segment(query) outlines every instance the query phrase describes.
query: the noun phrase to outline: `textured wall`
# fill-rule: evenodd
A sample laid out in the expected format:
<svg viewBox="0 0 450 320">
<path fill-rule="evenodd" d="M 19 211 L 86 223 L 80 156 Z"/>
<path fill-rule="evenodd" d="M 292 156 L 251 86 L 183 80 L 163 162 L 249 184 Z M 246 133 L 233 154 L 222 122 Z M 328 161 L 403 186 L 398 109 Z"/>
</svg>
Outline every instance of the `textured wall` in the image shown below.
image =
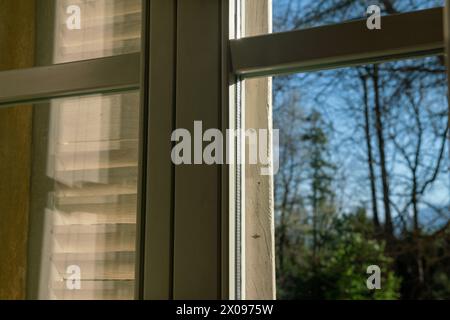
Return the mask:
<svg viewBox="0 0 450 320">
<path fill-rule="evenodd" d="M 16 107 L 0 108 L 0 299 L 25 299 L 25 289 L 29 198 L 29 184 L 31 157 L 31 138 L 32 110 L 31 106 L 18 106 Z M 34 0 L 0 0 L 0 71 L 11 69 L 31 67 L 33 63 L 34 51 Z"/>
</svg>

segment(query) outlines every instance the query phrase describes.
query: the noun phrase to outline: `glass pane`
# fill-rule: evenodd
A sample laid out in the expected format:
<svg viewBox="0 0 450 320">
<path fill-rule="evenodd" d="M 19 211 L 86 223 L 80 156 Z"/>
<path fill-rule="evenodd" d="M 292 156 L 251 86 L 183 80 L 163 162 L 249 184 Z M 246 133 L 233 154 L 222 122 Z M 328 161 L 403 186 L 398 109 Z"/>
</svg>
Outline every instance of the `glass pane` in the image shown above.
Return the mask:
<svg viewBox="0 0 450 320">
<path fill-rule="evenodd" d="M 141 17 L 141 0 L 57 0 L 56 4 L 54 48 L 54 63 L 58 63 L 102 57 L 135 52 L 139 51 L 140 47 Z M 72 15 L 77 15 L 79 10 L 80 20 L 79 26 L 75 20 L 68 20 L 72 16 L 66 12 L 73 12 Z"/>
<path fill-rule="evenodd" d="M 274 128 L 279 130 L 279 144 L 272 149 L 278 150 L 279 168 L 275 177 L 275 201 L 277 298 L 282 299 L 450 299 L 450 247 L 448 237 L 450 230 L 450 159 L 448 139 L 448 108 L 446 68 L 441 56 L 424 58 L 278 77 L 273 80 L 274 101 L 273 110 Z M 367 281 L 374 271 L 366 272 L 370 266 L 378 266 L 380 270 L 381 289 L 377 290 L 367 286 Z"/>
<path fill-rule="evenodd" d="M 444 6 L 444 0 L 412 0 L 408 1 L 402 0 L 373 1 L 365 0 L 273 0 L 273 26 L 274 32 L 278 32 L 287 31 L 295 29 L 301 29 L 330 24 L 338 23 L 358 19 L 363 19 L 367 17 L 366 13 L 369 5 L 379 5 L 382 15 L 394 14 Z"/>
<path fill-rule="evenodd" d="M 20 116 L 28 123 L 21 143 L 30 147 L 24 149 L 20 162 L 16 165 L 31 168 L 31 194 L 22 193 L 20 199 L 30 198 L 29 214 L 26 210 L 16 212 L 17 217 L 24 215 L 29 225 L 27 276 L 28 298 L 49 299 L 133 299 L 134 293 L 138 156 L 139 96 L 138 91 L 118 94 L 98 95 L 57 99 L 31 106 L 20 106 L 0 109 L 1 122 L 11 121 Z M 20 142 L 11 134 L 11 146 L 3 148 L 3 152 L 12 154 L 16 152 L 12 145 Z M 30 178 L 22 177 L 22 183 L 26 185 Z M 14 196 L 14 190 L 4 193 Z M 32 127 L 29 133 L 26 129 Z"/>
<path fill-rule="evenodd" d="M 0 42 L 2 46 L 0 53 L 0 70 L 24 68 L 90 59 L 136 52 L 140 51 L 141 15 L 141 0 L 41 0 L 39 1 L 2 1 L 0 5 Z"/>
</svg>

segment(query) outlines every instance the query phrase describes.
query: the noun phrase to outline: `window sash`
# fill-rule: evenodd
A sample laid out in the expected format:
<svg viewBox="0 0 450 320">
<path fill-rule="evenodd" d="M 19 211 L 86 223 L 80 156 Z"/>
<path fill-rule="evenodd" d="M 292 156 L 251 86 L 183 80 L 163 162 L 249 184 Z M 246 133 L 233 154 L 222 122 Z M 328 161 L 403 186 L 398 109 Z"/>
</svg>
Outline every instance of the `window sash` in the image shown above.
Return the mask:
<svg viewBox="0 0 450 320">
<path fill-rule="evenodd" d="M 376 63 L 413 57 L 432 55 L 444 53 L 443 26 L 443 8 L 435 8 L 420 11 L 391 15 L 382 18 L 382 30 L 367 30 L 365 19 L 313 28 L 249 37 L 231 41 L 230 46 L 234 73 L 244 77 L 271 76 L 287 73 L 292 73 L 351 66 L 370 63 Z"/>
<path fill-rule="evenodd" d="M 49 66 L 15 70 L 0 72 L 0 107 L 3 106 L 47 99 L 71 96 L 87 95 L 94 93 L 105 93 L 115 91 L 122 91 L 139 89 L 140 67 L 139 61 L 140 57 L 139 53 L 128 54 L 82 61 L 53 65 Z"/>
</svg>

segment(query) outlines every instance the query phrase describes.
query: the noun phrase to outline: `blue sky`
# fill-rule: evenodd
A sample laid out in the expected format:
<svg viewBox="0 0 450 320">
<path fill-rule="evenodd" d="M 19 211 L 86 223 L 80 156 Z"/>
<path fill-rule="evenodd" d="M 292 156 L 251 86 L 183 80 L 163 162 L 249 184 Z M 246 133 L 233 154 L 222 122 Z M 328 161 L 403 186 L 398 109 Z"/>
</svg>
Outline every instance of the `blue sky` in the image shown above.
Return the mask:
<svg viewBox="0 0 450 320">
<path fill-rule="evenodd" d="M 363 203 L 368 206 L 370 198 L 367 165 L 365 161 L 365 146 L 357 144 L 348 140 L 359 130 L 355 124 L 358 117 L 343 111 L 350 104 L 359 104 L 361 89 L 357 80 L 346 79 L 340 83 L 337 69 L 318 74 L 314 74 L 275 78 L 274 83 L 275 87 L 282 85 L 285 89 L 289 87 L 299 95 L 300 99 L 299 108 L 306 110 L 315 109 L 320 111 L 326 121 L 333 127 L 330 144 L 333 161 L 339 164 L 340 174 L 348 179 L 347 188 L 338 190 L 347 210 L 351 210 Z M 450 176 L 447 172 L 441 175 L 434 185 L 426 192 L 424 200 L 436 206 L 449 208 L 450 202 Z M 422 103 L 434 110 L 439 110 L 447 105 L 446 88 L 427 89 Z M 391 150 L 388 145 L 387 150 L 389 157 L 389 168 L 392 174 L 399 177 L 408 173 L 403 162 L 397 158 L 393 158 Z M 273 0 L 273 13 L 275 19 L 283 14 L 284 16 L 295 15 L 296 10 L 291 10 L 286 14 L 286 4 L 289 0 Z M 393 194 L 407 191 L 399 182 L 400 178 L 391 179 L 391 190 Z M 434 7 L 440 5 L 443 1 L 427 1 L 421 8 Z M 424 214 L 423 221 L 433 219 L 430 209 L 420 208 Z M 274 104 L 275 109 L 281 106 L 284 97 L 276 94 Z M 295 2 L 296 9 L 312 4 L 310 0 L 300 1 Z M 428 139 L 429 150 L 437 149 L 439 142 Z M 449 155 L 447 147 L 444 166 L 449 167 Z M 426 65 L 431 58 L 426 58 L 415 62 Z M 359 13 L 355 12 L 350 16 L 355 19 Z M 400 106 L 393 104 L 388 106 L 394 109 Z M 401 196 L 397 199 L 393 196 L 394 201 L 400 202 Z M 324 84 L 331 82 L 324 91 Z M 398 7 L 403 10 L 409 7 Z M 366 2 L 373 5 L 373 1 Z M 275 31 L 281 31 L 275 27 Z M 430 162 L 434 159 L 430 157 Z"/>
</svg>

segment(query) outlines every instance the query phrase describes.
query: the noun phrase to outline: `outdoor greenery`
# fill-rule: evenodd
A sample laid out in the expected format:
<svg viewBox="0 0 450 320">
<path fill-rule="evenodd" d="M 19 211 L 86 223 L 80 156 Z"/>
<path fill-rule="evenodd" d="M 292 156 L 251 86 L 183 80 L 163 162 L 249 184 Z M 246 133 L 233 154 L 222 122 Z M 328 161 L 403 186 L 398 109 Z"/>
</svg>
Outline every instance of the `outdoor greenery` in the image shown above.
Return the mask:
<svg viewBox="0 0 450 320">
<path fill-rule="evenodd" d="M 277 294 L 280 299 L 450 299 L 450 171 L 448 135 L 448 109 L 446 68 L 442 56 L 424 58 L 278 77 L 274 81 L 274 127 L 280 130 L 280 169 L 275 179 Z M 302 1 L 274 0 L 275 30 L 279 31 L 338 22 L 365 16 L 365 9 L 371 2 L 354 0 Z M 379 2 L 384 14 L 389 14 L 439 6 L 443 1 L 417 0 L 387 0 Z M 381 290 L 369 290 L 366 285 L 367 269 L 372 264 L 381 268 Z"/>
</svg>

